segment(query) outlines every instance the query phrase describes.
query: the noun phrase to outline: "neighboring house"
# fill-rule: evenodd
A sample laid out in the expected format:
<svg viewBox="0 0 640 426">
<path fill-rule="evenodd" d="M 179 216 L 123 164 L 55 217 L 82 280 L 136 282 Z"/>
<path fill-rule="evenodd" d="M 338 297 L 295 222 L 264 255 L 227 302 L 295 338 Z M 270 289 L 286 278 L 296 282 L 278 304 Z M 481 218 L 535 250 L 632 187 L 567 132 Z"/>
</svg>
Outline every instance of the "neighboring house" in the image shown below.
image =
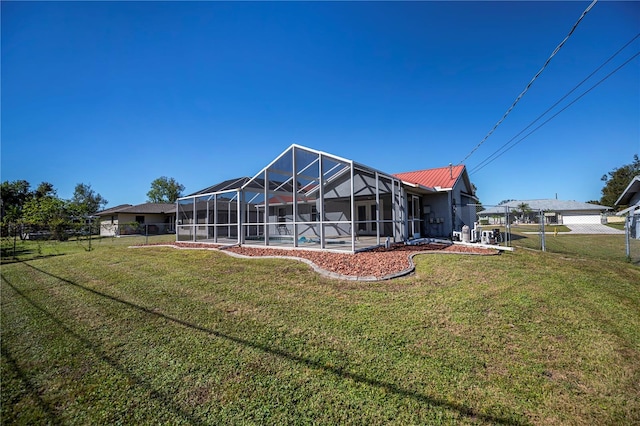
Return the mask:
<svg viewBox="0 0 640 426">
<path fill-rule="evenodd" d="M 293 144 L 255 176 L 230 179 L 179 199 L 177 217 L 177 241 L 185 241 L 230 244 L 299 247 L 355 251 L 390 242 L 402 241 L 423 236 L 450 238 L 454 230 L 459 231 L 463 224 L 471 224 L 475 218 L 465 216 L 461 207 L 477 202 L 465 166 L 459 166 L 395 174 L 389 174 L 334 155 Z"/>
<path fill-rule="evenodd" d="M 138 234 L 162 234 L 175 232 L 175 212 L 176 208 L 175 204 L 161 203 L 147 203 L 136 205 L 124 204 L 95 213 L 100 219 L 100 236 L 116 236 Z"/>
<path fill-rule="evenodd" d="M 615 203 L 616 206 L 630 206 L 616 214 L 620 216 L 627 215 L 628 217 L 628 225 L 630 230 L 630 234 L 633 238 L 640 239 L 640 176 L 635 176 Z"/>
<path fill-rule="evenodd" d="M 600 224 L 602 220 L 602 214 L 612 208 L 599 205 L 574 201 L 569 201 L 553 199 L 541 199 L 537 200 L 518 200 L 510 201 L 501 205 L 484 210 L 478 213 L 480 220 L 489 220 L 492 216 L 505 214 L 505 207 L 507 207 L 514 220 L 522 222 L 538 223 L 539 212 L 543 210 L 546 224 L 562 224 L 566 225 L 577 224 Z M 525 203 L 528 207 L 528 211 L 522 212 L 520 207 Z"/>
</svg>

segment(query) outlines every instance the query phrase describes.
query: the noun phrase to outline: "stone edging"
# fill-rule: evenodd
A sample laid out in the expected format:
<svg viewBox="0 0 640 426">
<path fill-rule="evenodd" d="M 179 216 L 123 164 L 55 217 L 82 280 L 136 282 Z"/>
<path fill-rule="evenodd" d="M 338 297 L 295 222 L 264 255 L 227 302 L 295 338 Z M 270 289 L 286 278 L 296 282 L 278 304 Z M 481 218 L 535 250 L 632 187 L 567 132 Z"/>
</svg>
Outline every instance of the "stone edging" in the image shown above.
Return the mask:
<svg viewBox="0 0 640 426">
<path fill-rule="evenodd" d="M 224 250 L 219 250 L 230 256 L 243 259 L 283 259 L 299 261 L 309 265 L 314 271 L 322 276 L 329 278 L 356 281 L 376 281 L 383 280 L 377 278 L 374 276 L 359 276 L 345 275 L 323 269 L 308 259 L 294 256 L 248 256 Z M 408 272 L 414 271 L 411 267 Z M 412 262 L 409 263 L 413 266 Z"/>
<path fill-rule="evenodd" d="M 413 256 L 412 254 L 409 258 L 410 267 L 405 270 L 379 278 L 372 276 L 361 276 L 345 275 L 323 269 L 308 259 L 294 256 L 248 256 L 232 252 L 219 248 L 199 248 L 184 247 L 168 244 L 159 244 L 147 246 L 131 246 L 128 248 L 162 247 L 169 247 L 177 249 L 196 250 L 209 250 L 222 252 L 232 257 L 243 259 L 283 259 L 299 261 L 309 265 L 314 271 L 322 276 L 333 279 L 338 279 L 354 281 L 380 281 L 395 278 L 406 275 L 414 271 L 415 267 L 411 259 Z"/>
<path fill-rule="evenodd" d="M 322 276 L 333 279 L 337 279 L 353 281 L 363 281 L 367 282 L 384 281 L 411 275 L 415 270 L 415 265 L 413 261 L 413 256 L 424 254 L 458 254 L 473 255 L 476 253 L 460 253 L 445 251 L 433 250 L 422 252 L 413 252 L 408 255 L 409 267 L 403 270 L 379 278 L 375 276 L 357 276 L 341 274 L 324 269 L 314 263 L 308 259 L 294 256 L 248 256 L 228 251 L 219 247 L 205 248 L 199 247 L 195 248 L 178 246 L 171 244 L 156 244 L 158 245 L 138 246 L 131 246 L 128 248 L 163 247 L 169 247 L 177 249 L 194 250 L 209 250 L 222 252 L 232 257 L 243 259 L 286 259 L 300 261 L 310 266 L 314 271 Z"/>
</svg>

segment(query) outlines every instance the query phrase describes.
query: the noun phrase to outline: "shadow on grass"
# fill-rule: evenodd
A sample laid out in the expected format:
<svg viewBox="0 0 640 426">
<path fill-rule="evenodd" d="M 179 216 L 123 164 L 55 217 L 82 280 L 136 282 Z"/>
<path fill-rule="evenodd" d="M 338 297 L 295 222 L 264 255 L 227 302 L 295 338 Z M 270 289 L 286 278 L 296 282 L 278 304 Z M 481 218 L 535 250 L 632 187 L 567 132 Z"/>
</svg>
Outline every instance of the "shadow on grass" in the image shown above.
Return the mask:
<svg viewBox="0 0 640 426">
<path fill-rule="evenodd" d="M 9 369 L 12 370 L 23 384 L 27 393 L 33 397 L 37 404 L 43 411 L 49 425 L 50 424 L 57 425 L 62 423 L 57 418 L 54 408 L 44 401 L 36 386 L 33 382 L 24 372 L 19 366 L 16 361 L 5 346 L 4 341 L 0 348 L 2 358 L 6 363 Z M 7 411 L 5 406 L 2 411 Z"/>
<path fill-rule="evenodd" d="M 92 342 L 76 333 L 53 315 L 47 310 L 35 302 L 6 279 L 3 273 L 1 279 L 30 305 L 37 310 L 46 316 L 66 333 L 76 339 L 101 360 L 129 379 L 133 383 L 149 392 L 151 397 L 161 402 L 163 406 L 167 408 L 191 424 L 205 424 L 174 404 L 169 394 L 163 393 L 153 388 L 151 384 L 141 378 L 109 356 Z M 3 344 L 2 355 L 6 357 L 9 365 L 25 385 L 28 391 L 39 403 L 47 415 L 49 420 L 54 424 L 61 424 L 51 409 L 42 399 L 39 393 L 33 385 L 30 379 L 24 374 L 15 361 L 6 351 Z M 60 278 L 25 263 L 25 264 L 39 271 L 65 282 L 87 290 L 91 290 L 67 280 Z M 110 299 L 117 300 L 117 299 L 104 295 Z M 93 293 L 102 294 L 98 292 L 92 291 Z"/>
<path fill-rule="evenodd" d="M 28 256 L 34 252 L 34 250 L 19 250 L 21 251 L 16 250 L 16 254 L 10 255 L 5 256 L 4 250 L 0 259 L 0 264 L 9 264 L 21 262 L 23 263 L 28 261 L 46 258 L 59 256 L 63 256 L 63 253 L 55 254 L 50 254 L 44 255 L 40 254 L 31 256 Z"/>
<path fill-rule="evenodd" d="M 27 263 L 23 264 L 41 273 L 93 294 L 124 305 L 152 316 L 157 317 L 206 334 L 212 336 L 228 340 L 241 345 L 255 349 L 319 370 L 324 370 L 342 378 L 382 389 L 388 392 L 414 399 L 420 402 L 456 411 L 471 419 L 478 419 L 495 424 L 518 425 L 525 423 L 511 419 L 504 418 L 478 412 L 474 408 L 404 389 L 394 384 L 372 379 L 362 375 L 352 373 L 339 368 L 327 366 L 311 359 L 289 353 L 283 350 L 229 335 L 188 322 L 110 295 L 82 285 L 40 269 Z M 120 366 L 114 361 L 109 358 L 90 342 L 79 336 L 62 324 L 59 324 L 93 350 L 104 360 L 130 377 L 131 372 Z M 170 399 L 167 395 L 162 395 L 157 391 L 151 389 L 155 397 L 160 398 L 164 403 L 168 403 Z M 38 309 L 46 312 L 40 307 L 36 305 L 17 289 L 8 283 L 14 290 Z M 173 407 L 181 416 L 187 417 L 179 408 Z M 135 380 L 144 386 L 149 387 L 142 379 Z M 53 320 L 59 323 L 58 319 Z"/>
</svg>

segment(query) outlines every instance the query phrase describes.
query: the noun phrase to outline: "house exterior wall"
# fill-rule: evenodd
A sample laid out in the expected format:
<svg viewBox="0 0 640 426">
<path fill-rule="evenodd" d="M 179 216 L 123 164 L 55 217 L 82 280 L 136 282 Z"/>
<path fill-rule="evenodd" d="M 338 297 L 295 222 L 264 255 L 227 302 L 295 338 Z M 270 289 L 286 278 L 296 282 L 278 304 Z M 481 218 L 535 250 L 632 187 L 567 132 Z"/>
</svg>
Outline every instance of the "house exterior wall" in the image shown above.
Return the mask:
<svg viewBox="0 0 640 426">
<path fill-rule="evenodd" d="M 420 196 L 422 200 L 422 208 L 421 212 L 422 216 L 423 236 L 435 238 L 451 238 L 453 231 L 461 231 L 463 225 L 467 225 L 472 228 L 477 217 L 475 207 L 468 204 L 476 204 L 476 200 L 467 194 L 466 188 L 460 184 L 455 187 L 452 191 L 442 191 L 430 194 L 424 194 Z M 411 192 L 407 194 L 410 196 Z"/>
<path fill-rule="evenodd" d="M 477 200 L 464 194 L 461 194 L 461 204 L 463 208 L 460 213 L 459 221 L 460 225 L 459 229 L 453 229 L 456 231 L 462 231 L 462 226 L 466 225 L 473 229 L 474 223 L 477 218 Z"/>
<path fill-rule="evenodd" d="M 601 223 L 601 213 L 598 211 L 589 212 L 581 211 L 561 211 L 559 217 L 560 215 L 561 224 L 597 224 Z"/>
<path fill-rule="evenodd" d="M 350 235 L 351 229 L 351 223 L 335 223 L 339 222 L 350 222 L 351 213 L 350 200 L 345 198 L 339 199 L 325 199 L 324 215 L 325 237 L 342 237 Z M 298 203 L 298 235 L 313 238 L 320 236 L 320 214 L 322 210 L 318 199 L 313 205 L 316 211 L 314 214 L 311 210 L 311 204 Z M 269 223 L 273 224 L 272 228 L 276 230 L 275 234 L 271 230 L 270 235 L 293 235 L 293 205 L 273 205 L 269 207 Z M 383 221 L 380 231 L 381 237 L 393 236 L 393 226 L 391 222 L 393 218 L 391 195 L 387 195 L 379 197 L 382 207 L 379 220 Z M 355 197 L 355 203 L 365 199 L 369 201 L 370 197 Z"/>
<path fill-rule="evenodd" d="M 112 215 L 100 218 L 100 236 L 116 236 L 142 233 L 147 232 L 150 234 L 160 234 L 169 233 L 173 231 L 175 223 L 174 215 L 161 214 L 127 213 L 119 213 Z M 145 221 L 141 223 L 148 226 L 146 228 L 140 228 L 135 225 L 137 216 L 143 216 Z"/>
<path fill-rule="evenodd" d="M 426 237 L 441 238 L 446 238 L 451 234 L 452 224 L 451 211 L 449 201 L 449 194 L 446 192 L 424 195 L 423 198 L 423 210 L 424 232 Z"/>
<path fill-rule="evenodd" d="M 627 222 L 628 230 L 630 238 L 639 239 L 640 241 L 640 214 L 635 214 L 637 215 L 631 215 L 628 217 L 624 219 L 628 221 Z"/>
<path fill-rule="evenodd" d="M 100 222 L 100 236 L 107 237 L 112 237 L 117 235 L 118 227 L 118 215 L 111 215 L 109 216 L 101 217 Z"/>
<path fill-rule="evenodd" d="M 375 175 L 368 173 L 364 173 L 357 170 L 354 174 L 353 190 L 355 197 L 362 197 L 369 196 L 374 197 L 376 193 L 376 182 Z M 325 198 L 337 198 L 349 196 L 351 192 L 351 180 L 345 180 L 329 189 L 325 190 Z M 378 184 L 379 191 L 386 193 L 391 193 L 391 187 L 390 182 L 387 182 L 388 179 L 383 179 Z"/>
<path fill-rule="evenodd" d="M 636 214 L 629 217 L 630 225 L 630 234 L 631 238 L 640 239 L 640 214 Z M 636 192 L 630 199 L 630 205 L 640 206 L 640 192 Z"/>
</svg>

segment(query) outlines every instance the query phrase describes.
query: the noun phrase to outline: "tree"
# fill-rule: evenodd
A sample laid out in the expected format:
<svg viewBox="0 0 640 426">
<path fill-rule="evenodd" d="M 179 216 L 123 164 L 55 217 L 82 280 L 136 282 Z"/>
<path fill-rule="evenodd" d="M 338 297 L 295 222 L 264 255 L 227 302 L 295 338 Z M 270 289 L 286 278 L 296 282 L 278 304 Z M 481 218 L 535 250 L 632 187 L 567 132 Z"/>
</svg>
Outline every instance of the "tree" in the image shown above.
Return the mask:
<svg viewBox="0 0 640 426">
<path fill-rule="evenodd" d="M 102 209 L 107 204 L 107 200 L 93 190 L 90 185 L 80 183 L 76 185 L 72 199 L 70 201 L 70 206 L 74 214 L 82 217 L 93 214 Z"/>
<path fill-rule="evenodd" d="M 634 177 L 640 175 L 640 159 L 636 153 L 633 158 L 633 163 L 617 168 L 602 176 L 601 180 L 605 182 L 605 186 L 601 189 L 602 197 L 599 204 L 610 207 L 613 206 L 622 193 L 626 188 Z"/>
<path fill-rule="evenodd" d="M 477 196 L 477 188 L 475 184 L 471 183 L 472 187 L 472 194 L 475 195 L 476 195 L 477 200 L 475 208 L 477 213 L 478 212 L 484 210 L 482 203 Z"/>
<path fill-rule="evenodd" d="M 50 231 L 52 236 L 60 240 L 68 238 L 68 234 L 74 227 L 81 228 L 86 225 L 85 218 L 101 209 L 108 201 L 91 189 L 90 185 L 77 184 L 72 199 L 67 201 L 59 198 L 53 184 L 46 182 L 41 182 L 34 191 L 30 191 L 30 184 L 25 179 L 12 182 L 6 181 L 1 184 L 2 208 L 2 235 L 8 235 L 9 224 L 28 225 L 26 229 L 45 230 Z"/>
<path fill-rule="evenodd" d="M 11 222 L 15 222 L 19 220 L 22 214 L 23 207 L 27 200 L 32 197 L 32 193 L 30 190 L 30 185 L 28 181 L 24 180 L 11 181 L 13 182 L 6 181 L 2 182 L 0 191 L 1 205 L 1 218 L 3 223 Z"/>
<path fill-rule="evenodd" d="M 69 212 L 68 202 L 59 198 L 55 195 L 55 191 L 51 185 L 51 190 L 47 191 L 48 195 L 35 196 L 29 199 L 25 204 L 23 210 L 23 221 L 27 224 L 45 228 L 49 230 L 54 238 L 62 241 L 68 238 L 66 231 L 71 222 Z"/>
<path fill-rule="evenodd" d="M 521 218 L 522 222 L 525 222 L 525 217 L 531 210 L 530 206 L 526 203 L 522 202 L 517 205 L 517 209 L 521 214 Z"/>
<path fill-rule="evenodd" d="M 173 203 L 182 196 L 182 192 L 185 189 L 183 185 L 178 183 L 175 179 L 163 176 L 156 179 L 151 183 L 151 189 L 147 194 L 148 202 L 155 203 Z"/>
<path fill-rule="evenodd" d="M 45 181 L 39 184 L 33 195 L 36 198 L 52 197 L 56 197 L 57 196 L 57 192 L 54 188 L 53 184 Z"/>
</svg>

